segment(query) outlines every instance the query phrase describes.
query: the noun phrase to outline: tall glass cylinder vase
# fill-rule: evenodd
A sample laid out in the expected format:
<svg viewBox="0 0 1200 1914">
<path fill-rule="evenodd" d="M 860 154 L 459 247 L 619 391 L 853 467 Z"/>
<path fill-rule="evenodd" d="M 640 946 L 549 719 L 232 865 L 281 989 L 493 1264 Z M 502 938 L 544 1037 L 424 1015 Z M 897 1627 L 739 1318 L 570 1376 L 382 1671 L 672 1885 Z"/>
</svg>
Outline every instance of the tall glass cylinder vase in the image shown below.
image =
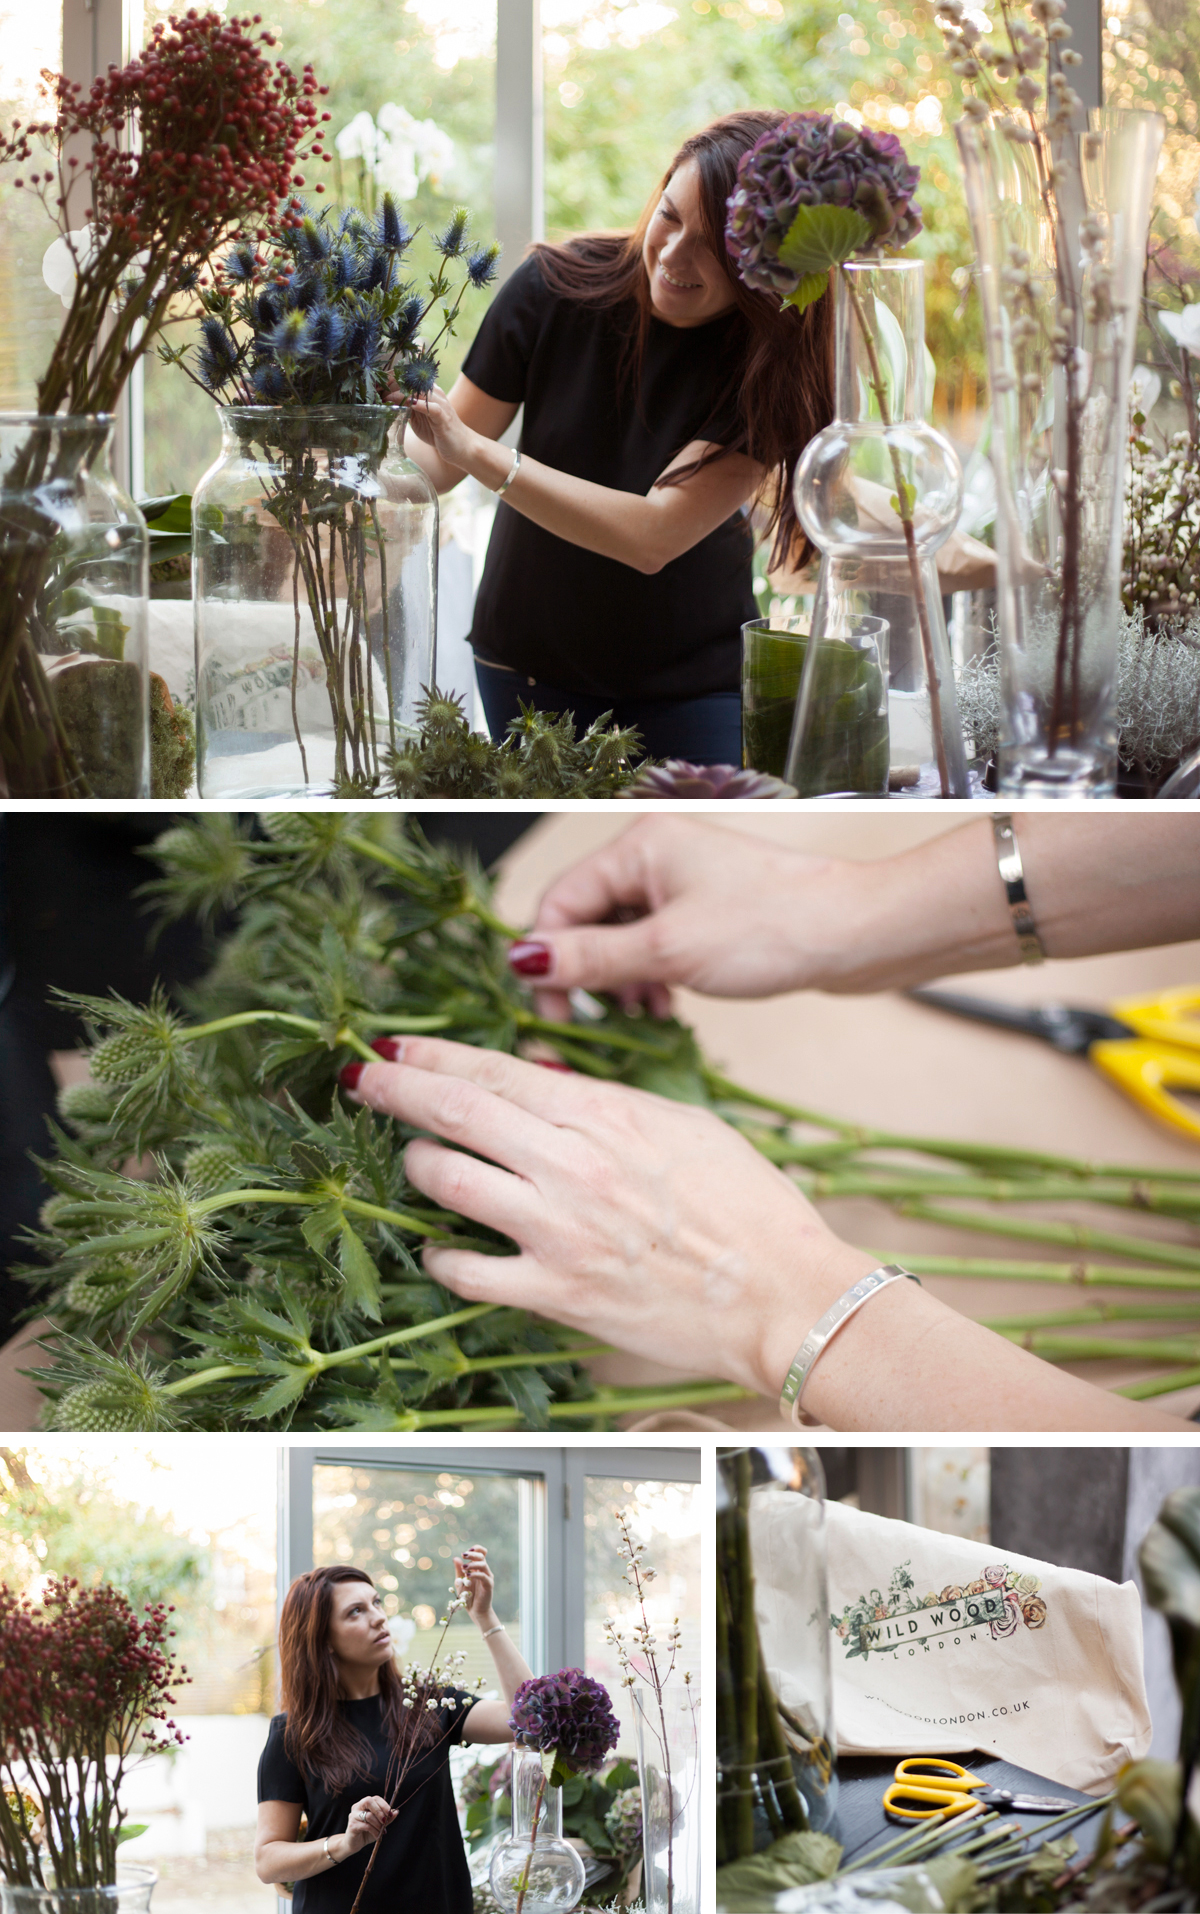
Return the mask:
<svg viewBox="0 0 1200 1914">
<path fill-rule="evenodd" d="M 830 1831 L 836 1818 L 837 1786 L 828 1618 L 823 1472 L 816 1450 L 760 1447 L 718 1452 L 717 1559 L 717 1865 L 734 1865 L 790 1834 L 803 1830 Z M 786 1608 L 762 1592 L 782 1586 L 788 1589 Z"/>
<path fill-rule="evenodd" d="M 108 416 L 0 414 L 0 795 L 12 798 L 139 798 L 149 795 L 148 698 L 148 533 L 138 508 L 114 479 L 108 460 L 114 421 Z"/>
<path fill-rule="evenodd" d="M 223 450 L 193 496 L 198 782 L 201 797 L 246 800 L 373 794 L 434 676 L 438 518 L 436 495 L 420 468 L 402 454 L 403 414 L 385 406 L 221 408 Z"/>
<path fill-rule="evenodd" d="M 115 1884 L 89 1888 L 71 1888 L 23 1886 L 0 1881 L 0 1914 L 148 1914 L 157 1874 L 148 1867 L 122 1863 L 117 1866 Z"/>
<path fill-rule="evenodd" d="M 641 1894 L 648 1914 L 701 1914 L 701 1885 L 702 1829 L 698 1698 L 693 1687 L 674 1674 L 658 1696 L 648 1685 L 632 1689 L 642 1804 L 643 1869 Z"/>
<path fill-rule="evenodd" d="M 1000 793 L 1039 801 L 1111 796 L 1116 788 L 1117 744 L 1114 706 L 1130 382 L 1154 176 L 1165 127 L 1157 114 L 1093 112 L 1089 131 L 1045 134 L 1012 120 L 960 121 L 956 128 L 979 271 L 991 379 L 1003 712 L 998 764 Z"/>
<path fill-rule="evenodd" d="M 586 1886 L 586 1869 L 578 1852 L 563 1837 L 563 1789 L 549 1784 L 539 1752 L 514 1746 L 512 1761 L 512 1832 L 496 1849 L 488 1873 L 492 1894 L 506 1914 L 551 1914 L 576 1907 Z"/>
<path fill-rule="evenodd" d="M 962 470 L 952 445 L 925 420 L 926 388 L 923 261 L 880 257 L 851 262 L 835 270 L 835 419 L 807 446 L 796 472 L 795 501 L 800 521 L 822 556 L 809 650 L 798 696 L 785 776 L 805 796 L 835 787 L 814 781 L 810 767 L 820 759 L 824 706 L 817 687 L 834 673 L 821 654 L 825 642 L 844 643 L 847 619 L 862 615 L 886 621 L 890 768 L 922 772 L 921 789 L 931 795 L 969 796 L 966 760 L 935 556 L 957 522 L 962 500 Z"/>
</svg>

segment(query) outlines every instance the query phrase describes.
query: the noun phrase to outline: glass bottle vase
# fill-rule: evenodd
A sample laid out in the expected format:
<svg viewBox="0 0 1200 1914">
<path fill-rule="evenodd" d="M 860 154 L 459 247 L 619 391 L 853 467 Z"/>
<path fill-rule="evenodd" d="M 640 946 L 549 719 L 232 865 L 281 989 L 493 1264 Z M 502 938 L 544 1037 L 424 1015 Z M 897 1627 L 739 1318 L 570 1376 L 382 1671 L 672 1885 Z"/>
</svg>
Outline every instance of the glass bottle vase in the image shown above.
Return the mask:
<svg viewBox="0 0 1200 1914">
<path fill-rule="evenodd" d="M 733 1864 L 800 1830 L 833 1832 L 838 1799 L 828 1618 L 823 1472 L 816 1450 L 781 1447 L 718 1450 L 717 1553 L 717 1866 Z"/>
<path fill-rule="evenodd" d="M 1000 794 L 1038 801 L 1113 796 L 1116 782 L 1117 734 L 1114 712 L 1130 388 L 1153 181 L 1164 132 L 1163 120 L 1148 112 L 1096 111 L 1088 131 L 1047 135 L 1002 117 L 956 125 L 984 317 L 992 397 L 1002 709 L 998 770 Z"/>
<path fill-rule="evenodd" d="M 490 1863 L 489 1880 L 492 1894 L 506 1914 L 551 1914 L 576 1907 L 586 1886 L 586 1870 L 581 1856 L 563 1837 L 563 1790 L 548 1783 L 539 1751 L 514 1746 L 512 1760 L 512 1834 L 497 1846 Z"/>
<path fill-rule="evenodd" d="M 641 1896 L 648 1914 L 701 1914 L 701 1868 L 703 1843 L 698 1699 L 693 1686 L 674 1673 L 659 1697 L 648 1684 L 631 1689 L 637 1738 L 641 1798 L 643 1859 Z"/>
<path fill-rule="evenodd" d="M 113 478 L 108 459 L 114 421 L 109 415 L 70 415 L 0 414 L 0 795 L 12 798 L 141 798 L 149 795 L 148 692 L 148 533 L 138 508 Z"/>
<path fill-rule="evenodd" d="M 71 1888 L 24 1886 L 0 1881 L 0 1914 L 148 1914 L 157 1876 L 153 1868 L 121 1862 L 117 1867 L 115 1884 L 88 1888 Z"/>
<path fill-rule="evenodd" d="M 433 487 L 402 449 L 404 414 L 386 406 L 220 408 L 223 448 L 193 497 L 198 781 L 200 797 L 237 800 L 372 795 L 434 675 L 438 506 Z"/>
<path fill-rule="evenodd" d="M 881 618 L 887 626 L 889 768 L 919 768 L 922 792 L 960 798 L 970 794 L 950 651 L 934 555 L 954 529 L 961 509 L 962 475 L 955 449 L 925 419 L 927 359 L 924 337 L 924 267 L 919 259 L 870 257 L 835 268 L 835 419 L 807 445 L 797 469 L 794 493 L 798 517 L 822 556 L 811 633 L 788 752 L 786 777 L 804 796 L 834 790 L 840 764 L 823 765 L 828 699 L 821 686 L 841 680 L 855 661 L 864 680 L 863 725 L 873 723 L 864 684 L 879 658 L 822 658 L 826 643 L 844 644 L 849 617 Z M 845 753 L 848 762 L 874 767 L 875 749 Z"/>
</svg>

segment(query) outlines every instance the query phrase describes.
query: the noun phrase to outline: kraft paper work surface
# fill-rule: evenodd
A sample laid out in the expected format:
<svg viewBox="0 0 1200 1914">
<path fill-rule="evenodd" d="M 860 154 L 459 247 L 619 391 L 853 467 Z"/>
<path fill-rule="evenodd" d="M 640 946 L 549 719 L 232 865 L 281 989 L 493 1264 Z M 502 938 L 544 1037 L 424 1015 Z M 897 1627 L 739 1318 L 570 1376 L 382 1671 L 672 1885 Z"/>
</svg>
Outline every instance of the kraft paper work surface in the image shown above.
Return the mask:
<svg viewBox="0 0 1200 1914">
<path fill-rule="evenodd" d="M 735 1079 L 755 1089 L 848 1119 L 899 1131 L 971 1138 L 1155 1168 L 1197 1168 L 1197 1146 L 1151 1121 L 1081 1060 L 1060 1056 L 1044 1044 L 938 1014 L 895 994 L 845 998 L 808 992 L 763 1002 L 726 1002 L 679 991 L 678 1013 L 695 1026 L 706 1052 Z M 698 818 L 811 853 L 867 859 L 898 853 L 971 820 L 961 812 L 809 808 L 766 804 L 759 809 L 695 812 Z M 1103 1007 L 1111 998 L 1200 982 L 1200 941 L 1152 950 L 974 974 L 958 980 L 961 988 L 1019 1003 L 1064 1000 Z M 517 925 L 532 923 L 539 897 L 553 878 L 635 821 L 632 807 L 607 803 L 544 816 L 502 859 L 498 904 L 502 916 Z M 911 1253 L 1068 1260 L 1066 1253 L 987 1237 L 896 1216 L 878 1203 L 854 1199 L 825 1204 L 825 1214 L 843 1236 L 896 1261 Z M 979 1319 L 1066 1306 L 1082 1293 L 1056 1286 L 926 1277 L 926 1286 L 952 1306 Z M 35 1390 L 16 1372 L 31 1359 L 13 1344 L 0 1351 L 0 1428 L 32 1427 L 39 1407 Z M 648 1360 L 613 1355 L 592 1365 L 600 1380 L 633 1384 L 680 1375 Z M 720 1406 L 700 1426 L 770 1427 L 779 1421 L 776 1403 L 749 1400 Z M 1145 1365 L 1117 1361 L 1076 1365 L 1076 1372 L 1108 1388 L 1152 1372 Z M 1158 1399 L 1160 1406 L 1187 1415 L 1200 1404 L 1200 1386 Z M 1157 1219 L 1138 1219 L 1137 1230 L 1186 1241 L 1182 1227 Z M 1088 1290 L 1087 1300 L 1136 1301 L 1130 1292 Z M 1067 1205 L 1043 1213 L 1070 1218 Z"/>
<path fill-rule="evenodd" d="M 895 1757 L 844 1757 L 838 1763 L 839 1786 L 836 1837 L 843 1845 L 845 1862 L 861 1859 L 873 1848 L 898 1835 L 906 1824 L 917 1832 L 917 1823 L 902 1824 L 889 1819 L 883 1810 L 882 1795 L 894 1776 Z M 1083 1803 L 1091 1797 L 1008 1762 L 973 1752 L 954 1757 L 991 1787 L 1016 1792 L 1051 1794 Z M 1094 1851 L 1103 1822 L 1103 1813 L 1099 1808 L 1094 1815 L 1048 1831 L 1044 1838 L 1057 1839 L 1069 1832 L 1079 1850 L 1071 1864 Z M 1030 1838 L 1030 1853 L 1039 1845 L 1047 1821 L 1057 1817 L 1000 1810 L 1004 1824 L 1017 1823 Z"/>
</svg>

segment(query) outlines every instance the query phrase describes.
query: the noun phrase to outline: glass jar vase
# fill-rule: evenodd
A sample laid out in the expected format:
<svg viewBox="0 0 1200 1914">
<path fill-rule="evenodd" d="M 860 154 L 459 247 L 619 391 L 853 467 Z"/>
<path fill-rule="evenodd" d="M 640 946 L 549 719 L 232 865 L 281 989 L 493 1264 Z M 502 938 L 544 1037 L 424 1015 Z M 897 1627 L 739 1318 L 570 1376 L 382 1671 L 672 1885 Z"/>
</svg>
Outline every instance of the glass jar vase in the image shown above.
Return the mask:
<svg viewBox="0 0 1200 1914">
<path fill-rule="evenodd" d="M 138 508 L 113 478 L 108 459 L 114 421 L 107 415 L 70 416 L 0 413 L 0 794 L 12 798 L 141 798 L 149 795 L 148 692 L 148 533 Z"/>
<path fill-rule="evenodd" d="M 648 1914 L 701 1914 L 702 1821 L 698 1699 L 693 1686 L 674 1674 L 658 1696 L 648 1684 L 632 1688 L 642 1808 L 642 1899 Z"/>
<path fill-rule="evenodd" d="M 752 621 L 743 626 L 742 704 L 743 765 L 782 778 L 787 766 L 790 739 L 796 730 L 805 740 L 793 763 L 800 798 L 834 794 L 887 795 L 889 771 L 889 727 L 887 673 L 888 626 L 883 619 L 844 612 L 839 606 L 837 620 L 826 624 L 814 670 L 804 673 L 811 635 L 806 615 Z"/>
<path fill-rule="evenodd" d="M 796 472 L 794 494 L 798 517 L 822 555 L 806 671 L 814 690 L 808 697 L 802 682 L 785 775 L 802 793 L 812 783 L 803 766 L 820 720 L 821 643 L 840 637 L 847 616 L 881 617 L 888 627 L 888 711 L 890 767 L 924 768 L 923 786 L 930 795 L 969 796 L 966 760 L 935 556 L 956 525 L 962 502 L 962 471 L 953 446 L 926 421 L 927 357 L 924 336 L 923 261 L 880 257 L 853 261 L 835 269 L 835 419 L 806 446 Z"/>
<path fill-rule="evenodd" d="M 833 1831 L 837 1796 L 827 1589 L 823 1472 L 815 1449 L 758 1447 L 718 1451 L 717 1550 L 717 1866 L 738 1862 L 800 1830 Z M 774 1591 L 787 1588 L 786 1604 Z"/>
<path fill-rule="evenodd" d="M 155 1870 L 144 1866 L 122 1863 L 117 1866 L 115 1884 L 89 1888 L 71 1888 L 23 1886 L 0 1881 L 0 1914 L 148 1914 L 153 1888 L 157 1880 Z"/>
<path fill-rule="evenodd" d="M 494 1851 L 489 1870 L 491 1893 L 506 1914 L 548 1914 L 576 1907 L 586 1886 L 586 1870 L 581 1856 L 563 1837 L 563 1810 L 562 1789 L 549 1783 L 538 1751 L 514 1746 L 512 1761 L 512 1832 Z"/>
<path fill-rule="evenodd" d="M 402 454 L 404 413 L 386 406 L 221 408 L 222 454 L 200 482 L 193 496 L 198 786 L 201 797 L 237 800 L 372 795 L 435 675 L 437 496 L 421 469 Z"/>
<path fill-rule="evenodd" d="M 1161 117 L 1143 112 L 1096 111 L 1088 131 L 1048 134 L 1002 117 L 956 124 L 968 210 L 978 261 L 992 399 L 1002 711 L 998 769 L 1000 794 L 1038 801 L 1111 797 L 1116 787 L 1117 731 L 1114 709 L 1131 377 L 1154 177 L 1165 128 Z"/>
</svg>

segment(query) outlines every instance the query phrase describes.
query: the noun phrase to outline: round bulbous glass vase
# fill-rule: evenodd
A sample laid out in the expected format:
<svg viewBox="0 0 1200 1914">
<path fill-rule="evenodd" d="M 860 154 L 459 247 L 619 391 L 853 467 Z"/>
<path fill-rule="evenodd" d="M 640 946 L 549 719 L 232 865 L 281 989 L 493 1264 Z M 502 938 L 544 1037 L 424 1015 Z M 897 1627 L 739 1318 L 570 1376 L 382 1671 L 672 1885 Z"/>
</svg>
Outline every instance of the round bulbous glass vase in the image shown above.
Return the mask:
<svg viewBox="0 0 1200 1914">
<path fill-rule="evenodd" d="M 648 1914 L 702 1914 L 701 1888 L 703 1832 L 698 1698 L 693 1683 L 685 1683 L 674 1670 L 658 1696 L 648 1684 L 632 1688 L 642 1809 L 642 1898 Z"/>
<path fill-rule="evenodd" d="M 404 413 L 391 406 L 221 408 L 222 451 L 193 494 L 198 786 L 201 797 L 237 800 L 371 795 L 379 788 L 392 752 L 416 723 L 419 701 L 434 681 L 438 518 L 437 496 L 421 469 L 403 454 Z"/>
<path fill-rule="evenodd" d="M 717 1607 L 717 1866 L 742 1860 L 803 1829 L 836 1833 L 837 1783 L 827 1583 L 824 1476 L 816 1450 L 780 1446 L 718 1450 L 716 1599 Z"/>
<path fill-rule="evenodd" d="M 108 415 L 52 415 L 0 413 L 0 783 L 9 798 L 141 798 L 149 795 L 148 532 L 139 510 L 114 478 L 108 458 L 115 421 Z"/>
<path fill-rule="evenodd" d="M 964 798 L 969 792 L 965 753 L 935 557 L 957 524 L 962 502 L 962 470 L 953 446 L 924 416 L 932 385 L 932 365 L 924 342 L 924 263 L 918 259 L 873 257 L 848 263 L 834 271 L 835 419 L 806 446 L 795 475 L 794 496 L 799 522 L 822 555 L 807 670 L 819 676 L 821 645 L 843 637 L 848 617 L 881 618 L 887 629 L 889 768 L 922 767 L 931 793 Z M 798 699 L 785 776 L 805 796 L 832 789 L 810 766 L 818 702 L 813 686 Z"/>
<path fill-rule="evenodd" d="M 512 1832 L 494 1851 L 488 1872 L 492 1895 L 506 1914 L 548 1914 L 576 1907 L 586 1886 L 586 1870 L 579 1852 L 564 1839 L 562 1789 L 548 1784 L 539 1752 L 514 1746 L 512 1764 Z"/>
<path fill-rule="evenodd" d="M 991 459 L 996 481 L 997 616 L 1001 653 L 1001 726 L 998 750 L 999 793 L 1038 802 L 1114 796 L 1118 759 L 1115 695 L 1132 368 L 1154 177 L 1165 126 L 1157 114 L 1095 110 L 1088 131 L 1034 135 L 1030 126 L 1001 118 L 959 122 L 955 128 L 978 267 L 992 397 Z"/>
<path fill-rule="evenodd" d="M 117 1866 L 115 1884 L 86 1888 L 23 1886 L 0 1881 L 0 1914 L 148 1914 L 157 1875 L 152 1868 L 122 1862 Z"/>
</svg>

